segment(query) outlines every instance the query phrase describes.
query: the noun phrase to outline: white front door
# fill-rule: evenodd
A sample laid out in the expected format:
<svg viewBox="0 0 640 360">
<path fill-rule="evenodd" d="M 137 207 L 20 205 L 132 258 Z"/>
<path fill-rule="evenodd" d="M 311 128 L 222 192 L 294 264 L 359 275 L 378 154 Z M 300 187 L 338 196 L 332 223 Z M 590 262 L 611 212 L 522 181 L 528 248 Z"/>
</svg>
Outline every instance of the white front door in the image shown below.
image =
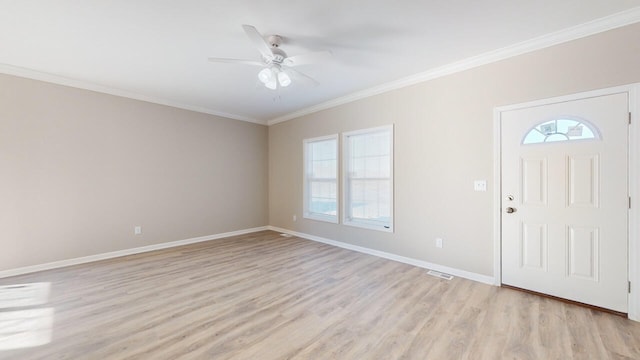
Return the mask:
<svg viewBox="0 0 640 360">
<path fill-rule="evenodd" d="M 509 285 L 626 313 L 628 300 L 628 249 L 628 116 L 629 110 L 627 92 L 501 112 L 502 200 L 502 283 Z"/>
</svg>

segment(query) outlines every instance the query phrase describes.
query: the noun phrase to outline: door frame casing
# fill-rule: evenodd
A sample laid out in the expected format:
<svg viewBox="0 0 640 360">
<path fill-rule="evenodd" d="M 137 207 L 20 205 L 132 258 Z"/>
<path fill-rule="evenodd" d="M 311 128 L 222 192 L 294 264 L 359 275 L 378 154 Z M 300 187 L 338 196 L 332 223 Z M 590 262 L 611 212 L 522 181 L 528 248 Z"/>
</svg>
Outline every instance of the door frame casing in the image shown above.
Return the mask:
<svg viewBox="0 0 640 360">
<path fill-rule="evenodd" d="M 502 282 L 501 257 L 501 242 L 502 238 L 501 225 L 502 216 L 501 205 L 501 191 L 502 187 L 501 178 L 502 163 L 501 158 L 502 140 L 501 116 L 502 112 L 582 99 L 620 93 L 629 93 L 629 110 L 631 114 L 631 124 L 629 128 L 628 170 L 628 191 L 631 198 L 631 206 L 628 213 L 628 268 L 627 275 L 631 285 L 631 290 L 628 296 L 628 318 L 640 322 L 640 278 L 640 228 L 640 205 L 640 135 L 640 83 L 631 84 L 549 98 L 494 108 L 494 139 L 493 143 L 494 175 L 493 187 L 494 191 L 493 204 L 494 262 L 494 285 L 500 286 Z"/>
</svg>

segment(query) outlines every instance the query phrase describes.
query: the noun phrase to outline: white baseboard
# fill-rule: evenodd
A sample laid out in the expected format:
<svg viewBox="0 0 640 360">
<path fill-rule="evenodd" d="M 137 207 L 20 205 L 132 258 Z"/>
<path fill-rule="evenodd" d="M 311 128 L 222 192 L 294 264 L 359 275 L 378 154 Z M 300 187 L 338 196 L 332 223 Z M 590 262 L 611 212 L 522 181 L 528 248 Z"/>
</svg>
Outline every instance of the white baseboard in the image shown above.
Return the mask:
<svg viewBox="0 0 640 360">
<path fill-rule="evenodd" d="M 190 244 L 246 234 L 260 231 L 269 230 L 290 234 L 298 237 L 331 245 L 379 257 L 445 273 L 475 281 L 487 284 L 494 285 L 494 279 L 493 277 L 435 264 L 390 253 L 328 239 L 312 235 L 272 226 L 259 227 L 181 240 L 128 249 L 47 263 L 0 271 L 0 278 L 3 278 L 75 265 L 147 252 Z"/>
<path fill-rule="evenodd" d="M 434 270 L 467 279 L 491 285 L 495 285 L 494 277 L 475 273 L 427 262 L 390 253 L 350 244 L 294 231 L 273 226 L 267 226 L 269 230 L 293 235 L 302 238 L 327 244 L 379 257 L 427 269 Z"/>
<path fill-rule="evenodd" d="M 140 247 L 105 253 L 70 259 L 58 261 L 42 264 L 0 271 L 0 278 L 4 278 L 19 275 L 41 271 L 65 267 L 69 266 L 125 256 L 185 245 L 228 237 L 241 235 L 261 231 L 268 230 L 268 226 L 259 227 L 205 236 L 163 243 Z"/>
</svg>

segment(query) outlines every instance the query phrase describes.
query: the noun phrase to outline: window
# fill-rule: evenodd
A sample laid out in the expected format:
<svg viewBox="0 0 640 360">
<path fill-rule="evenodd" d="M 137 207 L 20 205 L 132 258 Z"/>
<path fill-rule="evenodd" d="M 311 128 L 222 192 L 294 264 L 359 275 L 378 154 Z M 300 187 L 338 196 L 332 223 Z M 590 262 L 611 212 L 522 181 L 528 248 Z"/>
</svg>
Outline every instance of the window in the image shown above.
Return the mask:
<svg viewBox="0 0 640 360">
<path fill-rule="evenodd" d="M 391 232 L 393 223 L 392 219 L 393 197 L 393 126 L 384 127 L 351 132 L 343 135 L 344 158 L 344 223 L 349 225 Z"/>
<path fill-rule="evenodd" d="M 527 132 L 522 142 L 524 144 L 534 144 L 550 142 L 569 141 L 591 139 L 600 139 L 599 133 L 595 127 L 583 120 L 563 119 L 557 119 L 540 123 Z"/>
<path fill-rule="evenodd" d="M 329 136 L 304 140 L 304 216 L 305 218 L 338 223 L 338 213 L 337 196 L 338 192 L 337 183 L 338 162 L 337 158 L 338 150 L 338 135 Z"/>
</svg>

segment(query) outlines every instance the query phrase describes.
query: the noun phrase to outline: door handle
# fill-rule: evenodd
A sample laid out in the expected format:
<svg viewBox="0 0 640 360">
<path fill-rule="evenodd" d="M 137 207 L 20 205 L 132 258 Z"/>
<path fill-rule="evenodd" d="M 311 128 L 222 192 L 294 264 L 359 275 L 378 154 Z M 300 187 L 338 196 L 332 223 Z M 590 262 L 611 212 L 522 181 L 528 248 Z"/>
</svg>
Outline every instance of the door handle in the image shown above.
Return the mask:
<svg viewBox="0 0 640 360">
<path fill-rule="evenodd" d="M 506 210 L 507 213 L 513 213 L 517 211 L 517 209 L 512 207 L 507 207 Z"/>
</svg>

